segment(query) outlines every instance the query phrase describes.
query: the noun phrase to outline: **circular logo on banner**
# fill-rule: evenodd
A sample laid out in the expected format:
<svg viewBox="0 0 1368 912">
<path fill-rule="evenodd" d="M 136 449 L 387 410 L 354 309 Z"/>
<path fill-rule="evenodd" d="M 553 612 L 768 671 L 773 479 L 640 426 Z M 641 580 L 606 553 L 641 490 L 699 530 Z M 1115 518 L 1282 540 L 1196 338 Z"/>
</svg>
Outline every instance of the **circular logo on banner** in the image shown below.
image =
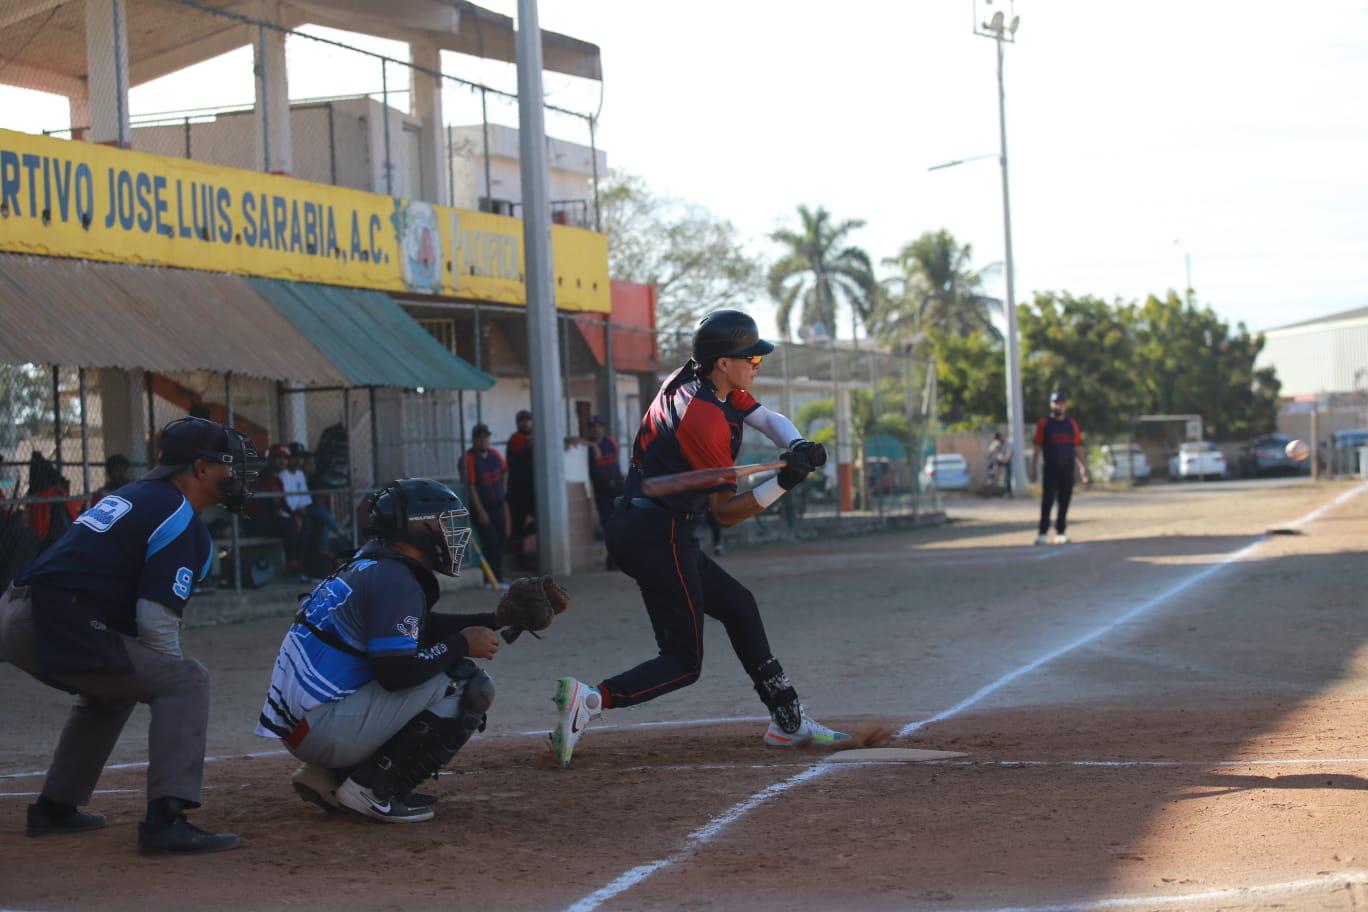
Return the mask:
<svg viewBox="0 0 1368 912">
<path fill-rule="evenodd" d="M 441 263 L 440 236 L 436 212 L 427 203 L 410 201 L 404 206 L 401 218 L 401 231 L 400 244 L 403 281 L 408 289 L 433 292 L 439 291 L 441 283 Z"/>
</svg>

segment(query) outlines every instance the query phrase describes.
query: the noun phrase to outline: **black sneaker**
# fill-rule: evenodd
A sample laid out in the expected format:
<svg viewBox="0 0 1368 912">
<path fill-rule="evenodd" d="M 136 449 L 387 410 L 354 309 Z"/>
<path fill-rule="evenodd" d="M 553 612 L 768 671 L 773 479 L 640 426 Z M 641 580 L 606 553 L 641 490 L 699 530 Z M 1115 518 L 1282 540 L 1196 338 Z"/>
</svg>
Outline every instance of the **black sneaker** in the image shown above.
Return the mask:
<svg viewBox="0 0 1368 912">
<path fill-rule="evenodd" d="M 72 833 L 90 831 L 108 826 L 108 820 L 104 815 L 94 812 L 84 812 L 71 807 L 66 813 L 54 812 L 37 803 L 27 806 L 26 835 L 32 837 L 61 833 Z"/>
<path fill-rule="evenodd" d="M 391 797 L 383 801 L 369 788 L 361 785 L 349 777 L 337 790 L 336 797 L 341 805 L 359 814 L 384 823 L 415 823 L 431 820 L 435 815 L 431 807 L 414 807 L 397 797 Z"/>
<path fill-rule="evenodd" d="M 151 830 L 146 823 L 139 823 L 137 840 L 139 855 L 186 854 L 204 854 L 236 849 L 241 845 L 240 837 L 229 833 L 212 833 L 196 827 L 183 816 L 159 829 Z"/>
</svg>

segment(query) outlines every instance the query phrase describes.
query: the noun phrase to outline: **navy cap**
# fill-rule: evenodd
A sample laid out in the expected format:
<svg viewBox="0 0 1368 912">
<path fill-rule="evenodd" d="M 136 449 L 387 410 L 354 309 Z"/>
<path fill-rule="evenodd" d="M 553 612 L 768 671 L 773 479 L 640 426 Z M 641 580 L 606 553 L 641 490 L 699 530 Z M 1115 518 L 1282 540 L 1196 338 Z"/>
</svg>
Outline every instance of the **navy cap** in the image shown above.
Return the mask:
<svg viewBox="0 0 1368 912">
<path fill-rule="evenodd" d="M 606 425 L 606 423 L 603 417 L 599 415 L 592 415 L 588 421 L 588 425 L 592 426 L 597 425 L 601 426 Z"/>
<path fill-rule="evenodd" d="M 521 420 L 525 418 L 530 420 L 533 417 L 531 412 L 527 410 L 520 410 L 516 413 L 515 420 Z"/>
<path fill-rule="evenodd" d="M 158 465 L 142 476 L 142 480 L 152 480 L 169 477 L 178 473 L 199 458 L 231 464 L 233 460 L 228 434 L 224 427 L 212 421 L 196 417 L 187 417 L 170 422 L 160 431 Z"/>
<path fill-rule="evenodd" d="M 1055 390 L 1050 395 L 1049 401 L 1052 403 L 1060 401 L 1069 401 L 1069 396 L 1062 390 Z"/>
<path fill-rule="evenodd" d="M 486 424 L 478 423 L 472 428 L 472 436 L 484 435 L 488 435 L 491 433 L 490 429 Z"/>
</svg>

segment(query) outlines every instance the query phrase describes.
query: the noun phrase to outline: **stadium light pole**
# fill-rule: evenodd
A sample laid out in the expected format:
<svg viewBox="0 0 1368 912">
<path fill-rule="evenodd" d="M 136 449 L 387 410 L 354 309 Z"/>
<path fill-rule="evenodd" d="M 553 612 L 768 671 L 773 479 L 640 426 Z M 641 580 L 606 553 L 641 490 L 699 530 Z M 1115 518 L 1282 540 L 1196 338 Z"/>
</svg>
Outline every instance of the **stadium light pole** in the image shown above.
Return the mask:
<svg viewBox="0 0 1368 912">
<path fill-rule="evenodd" d="M 1183 251 L 1185 261 L 1186 281 L 1184 296 L 1187 305 L 1191 308 L 1193 297 L 1193 290 L 1191 272 L 1191 256 L 1189 251 L 1181 240 L 1175 239 L 1173 243 Z"/>
<path fill-rule="evenodd" d="M 519 130 L 526 275 L 528 347 L 533 420 L 537 441 L 533 450 L 539 567 L 543 574 L 566 574 L 570 569 L 568 506 L 565 479 L 560 402 L 562 392 L 550 240 L 550 206 L 544 118 L 543 53 L 536 0 L 518 0 L 516 41 L 519 108 Z"/>
<path fill-rule="evenodd" d="M 994 39 L 996 47 L 1000 138 L 1000 166 L 1002 186 L 1005 253 L 1004 258 L 1007 328 L 1005 346 L 1007 381 L 1007 409 L 1012 450 L 1011 465 L 1013 496 L 1028 496 L 1024 454 L 1025 442 L 1024 428 L 1025 424 L 1014 286 L 1014 264 L 1011 231 L 1004 79 L 1004 42 L 1014 43 L 1020 17 L 1014 15 L 1014 0 L 1006 0 L 1007 12 L 997 9 L 986 19 L 981 19 L 975 3 L 974 34 Z M 983 0 L 986 9 L 993 7 L 993 0 Z"/>
</svg>

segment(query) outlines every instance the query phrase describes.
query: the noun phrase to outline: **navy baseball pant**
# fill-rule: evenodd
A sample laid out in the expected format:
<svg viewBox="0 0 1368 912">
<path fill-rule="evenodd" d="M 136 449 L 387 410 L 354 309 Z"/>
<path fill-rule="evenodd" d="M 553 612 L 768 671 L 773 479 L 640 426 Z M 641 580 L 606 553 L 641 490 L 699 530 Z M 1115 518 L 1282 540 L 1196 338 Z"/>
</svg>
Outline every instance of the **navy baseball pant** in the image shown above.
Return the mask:
<svg viewBox="0 0 1368 912">
<path fill-rule="evenodd" d="M 601 683 L 600 689 L 607 707 L 623 707 L 645 702 L 696 682 L 702 669 L 704 617 L 711 616 L 724 625 L 734 651 L 749 674 L 771 658 L 770 645 L 753 594 L 704 554 L 692 532 L 692 523 L 663 510 L 638 507 L 625 503 L 610 515 L 605 531 L 609 553 L 619 568 L 637 581 L 655 633 L 659 655 Z"/>
<path fill-rule="evenodd" d="M 1057 533 L 1063 535 L 1066 530 L 1068 508 L 1070 503 L 1074 478 L 1074 464 L 1070 462 L 1064 465 L 1045 464 L 1043 474 L 1043 490 L 1039 530 L 1040 535 L 1046 534 L 1049 528 L 1052 505 L 1058 499 L 1056 526 Z"/>
</svg>

